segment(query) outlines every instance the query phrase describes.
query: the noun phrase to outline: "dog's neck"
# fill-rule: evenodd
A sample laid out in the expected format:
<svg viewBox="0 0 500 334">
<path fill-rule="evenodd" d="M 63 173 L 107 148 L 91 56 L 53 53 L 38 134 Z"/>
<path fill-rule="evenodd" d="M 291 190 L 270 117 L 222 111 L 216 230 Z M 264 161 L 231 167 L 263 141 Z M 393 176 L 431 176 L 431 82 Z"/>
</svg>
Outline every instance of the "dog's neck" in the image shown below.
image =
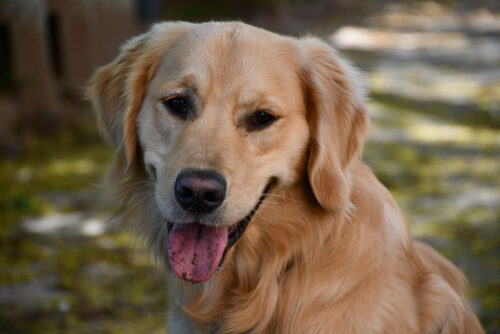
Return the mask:
<svg viewBox="0 0 500 334">
<path fill-rule="evenodd" d="M 324 252 L 334 252 L 336 235 L 340 233 L 347 216 L 347 208 L 338 212 L 327 212 L 316 203 L 306 185 L 301 184 L 269 193 L 266 199 L 250 223 L 245 233 L 228 254 L 221 272 L 211 280 L 197 287 L 187 286 L 185 290 L 191 297 L 186 309 L 189 315 L 198 322 L 212 325 L 224 318 L 232 318 L 231 322 L 221 324 L 230 332 L 245 332 L 252 328 L 259 332 L 263 331 L 275 315 L 277 309 L 278 297 L 282 298 L 280 287 L 289 275 L 296 275 L 299 269 L 307 271 L 307 265 L 313 264 L 319 259 L 325 256 Z M 312 225 L 308 220 L 316 222 Z"/>
</svg>

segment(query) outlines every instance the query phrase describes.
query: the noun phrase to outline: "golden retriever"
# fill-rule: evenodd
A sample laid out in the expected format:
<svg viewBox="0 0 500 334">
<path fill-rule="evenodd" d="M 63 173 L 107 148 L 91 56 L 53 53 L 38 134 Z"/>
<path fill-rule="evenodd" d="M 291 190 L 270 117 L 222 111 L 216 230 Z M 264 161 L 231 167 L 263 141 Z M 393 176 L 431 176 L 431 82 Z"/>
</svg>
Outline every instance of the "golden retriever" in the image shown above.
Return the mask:
<svg viewBox="0 0 500 334">
<path fill-rule="evenodd" d="M 91 80 L 88 92 L 104 132 L 116 146 L 116 154 L 112 175 L 118 186 L 117 217 L 138 228 L 167 269 L 169 278 L 169 305 L 167 327 L 169 334 L 188 333 L 483 333 L 481 326 L 465 299 L 466 281 L 458 269 L 432 249 L 412 239 L 404 219 L 392 196 L 359 157 L 370 122 L 363 104 L 363 93 L 354 70 L 327 44 L 314 37 L 296 38 L 282 36 L 238 22 L 193 24 L 181 22 L 155 24 L 150 31 L 127 42 L 116 60 L 98 70 Z"/>
</svg>

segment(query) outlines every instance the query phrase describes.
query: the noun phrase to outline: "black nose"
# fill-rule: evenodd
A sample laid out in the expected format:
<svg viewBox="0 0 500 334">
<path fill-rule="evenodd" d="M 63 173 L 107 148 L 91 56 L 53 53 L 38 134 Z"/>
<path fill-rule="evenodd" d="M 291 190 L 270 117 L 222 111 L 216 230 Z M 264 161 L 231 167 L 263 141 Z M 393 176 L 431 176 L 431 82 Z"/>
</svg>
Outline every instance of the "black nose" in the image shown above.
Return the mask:
<svg viewBox="0 0 500 334">
<path fill-rule="evenodd" d="M 226 189 L 226 182 L 223 176 L 212 170 L 196 170 L 190 169 L 182 172 L 178 175 L 174 187 L 175 196 L 182 208 L 188 211 L 192 211 L 197 214 L 207 213 L 219 207 L 225 199 Z"/>
</svg>

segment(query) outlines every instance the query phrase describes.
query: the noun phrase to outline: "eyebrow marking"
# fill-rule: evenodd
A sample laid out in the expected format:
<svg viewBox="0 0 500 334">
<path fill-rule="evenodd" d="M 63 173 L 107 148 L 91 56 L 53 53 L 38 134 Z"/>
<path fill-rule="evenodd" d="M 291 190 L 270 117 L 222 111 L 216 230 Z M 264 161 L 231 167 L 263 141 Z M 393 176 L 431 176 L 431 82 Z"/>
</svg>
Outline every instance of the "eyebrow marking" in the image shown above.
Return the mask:
<svg viewBox="0 0 500 334">
<path fill-rule="evenodd" d="M 196 94 L 199 92 L 199 88 L 197 79 L 195 75 L 193 74 L 185 74 L 180 81 L 180 85 L 185 89 L 187 88 L 188 89 L 194 93 Z"/>
</svg>

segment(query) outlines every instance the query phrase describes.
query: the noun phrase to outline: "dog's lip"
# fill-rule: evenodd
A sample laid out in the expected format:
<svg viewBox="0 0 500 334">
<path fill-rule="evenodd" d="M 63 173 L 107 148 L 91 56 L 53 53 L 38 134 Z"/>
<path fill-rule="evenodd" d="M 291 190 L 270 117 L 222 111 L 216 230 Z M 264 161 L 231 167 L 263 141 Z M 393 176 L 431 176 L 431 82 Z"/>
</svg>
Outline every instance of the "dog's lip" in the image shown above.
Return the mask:
<svg viewBox="0 0 500 334">
<path fill-rule="evenodd" d="M 228 230 L 228 241 L 217 269 L 221 269 L 223 263 L 226 255 L 228 251 L 241 237 L 245 231 L 249 223 L 253 217 L 264 200 L 271 187 L 273 183 L 272 179 L 266 186 L 259 199 L 253 209 L 249 213 L 249 214 L 242 219 L 237 223 L 230 226 Z M 167 226 L 169 234 L 175 223 L 167 220 Z M 192 223 L 198 223 L 197 221 Z"/>
<path fill-rule="evenodd" d="M 243 234 L 246 228 L 253 217 L 264 200 L 273 182 L 269 182 L 262 193 L 259 199 L 254 207 L 249 213 L 249 214 L 237 223 L 229 228 L 228 244 L 226 248 L 226 251 L 235 244 L 238 240 Z"/>
</svg>

